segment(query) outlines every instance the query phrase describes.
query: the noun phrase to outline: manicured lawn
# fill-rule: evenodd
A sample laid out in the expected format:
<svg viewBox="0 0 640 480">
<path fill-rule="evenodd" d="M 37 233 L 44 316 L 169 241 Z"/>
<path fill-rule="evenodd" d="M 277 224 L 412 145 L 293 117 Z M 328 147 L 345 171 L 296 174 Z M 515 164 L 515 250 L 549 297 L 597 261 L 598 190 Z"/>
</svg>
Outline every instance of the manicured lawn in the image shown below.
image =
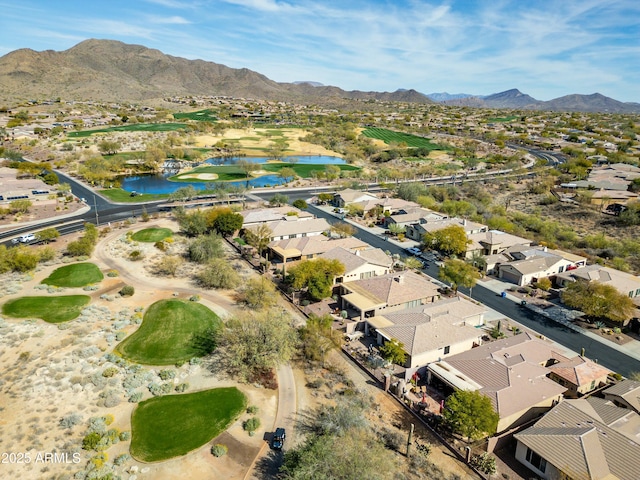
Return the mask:
<svg viewBox="0 0 640 480">
<path fill-rule="evenodd" d="M 487 120 L 487 123 L 497 123 L 510 122 L 520 117 L 515 115 L 511 115 L 509 116 L 501 117 L 497 117 L 491 118 Z"/>
<path fill-rule="evenodd" d="M 279 172 L 282 168 L 289 167 L 293 169 L 300 178 L 311 178 L 311 172 L 316 171 L 325 171 L 326 164 L 306 164 L 276 163 L 267 163 L 260 166 L 266 171 L 271 172 Z M 339 167 L 341 171 L 349 171 L 358 170 L 361 168 L 351 165 L 341 164 L 335 166 Z"/>
<path fill-rule="evenodd" d="M 78 317 L 83 307 L 87 305 L 90 301 L 90 297 L 85 295 L 73 295 L 69 296 L 57 296 L 23 297 L 10 300 L 3 305 L 2 310 L 3 314 L 17 318 L 39 318 L 49 323 L 60 323 L 74 319 Z"/>
<path fill-rule="evenodd" d="M 186 128 L 187 125 L 183 123 L 161 123 L 143 124 L 139 123 L 137 124 L 123 125 L 92 130 L 86 130 L 68 133 L 67 136 L 71 138 L 78 138 L 91 136 L 92 134 L 99 133 L 105 133 L 123 131 L 140 131 L 157 132 L 174 131 Z"/>
<path fill-rule="evenodd" d="M 170 395 L 152 398 L 138 404 L 132 415 L 132 437 L 130 450 L 133 457 L 144 462 L 160 461 L 183 455 L 202 446 L 223 432 L 246 408 L 247 400 L 243 393 L 233 386 L 180 395 Z"/>
<path fill-rule="evenodd" d="M 54 271 L 45 279 L 41 283 L 43 284 L 69 288 L 80 287 L 100 282 L 104 277 L 99 268 L 94 263 L 77 263 L 58 268 Z"/>
<path fill-rule="evenodd" d="M 125 203 L 140 203 L 150 201 L 165 199 L 170 195 L 168 194 L 147 194 L 145 193 L 132 197 L 131 193 L 120 188 L 112 188 L 110 189 L 99 190 L 100 194 L 114 202 Z"/>
<path fill-rule="evenodd" d="M 432 150 L 444 150 L 445 148 L 437 144 L 433 143 L 430 139 L 400 132 L 397 132 L 382 128 L 373 127 L 365 129 L 362 133 L 366 137 L 383 140 L 386 144 L 397 143 L 404 143 L 409 147 L 420 147 Z"/>
<path fill-rule="evenodd" d="M 213 333 L 221 325 L 221 321 L 216 314 L 206 307 L 197 303 L 172 299 L 159 301 L 151 305 L 145 313 L 142 323 L 138 330 L 119 344 L 115 349 L 132 362 L 150 365 L 168 365 L 206 355 L 215 348 Z"/>
<path fill-rule="evenodd" d="M 176 113 L 172 116 L 177 120 L 183 120 L 206 121 L 213 122 L 218 121 L 214 110 L 210 109 L 201 110 L 192 112 L 186 112 Z"/>
<path fill-rule="evenodd" d="M 139 231 L 133 234 L 131 238 L 135 241 L 153 243 L 165 240 L 166 239 L 172 237 L 173 233 L 172 229 L 166 228 L 148 228 Z"/>
</svg>

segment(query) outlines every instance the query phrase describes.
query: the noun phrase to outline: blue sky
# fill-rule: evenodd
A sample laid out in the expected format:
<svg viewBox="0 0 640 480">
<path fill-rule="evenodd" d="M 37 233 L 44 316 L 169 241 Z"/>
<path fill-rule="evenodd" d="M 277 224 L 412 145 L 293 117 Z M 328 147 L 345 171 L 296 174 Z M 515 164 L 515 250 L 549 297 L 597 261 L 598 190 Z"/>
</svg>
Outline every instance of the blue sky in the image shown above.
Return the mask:
<svg viewBox="0 0 640 480">
<path fill-rule="evenodd" d="M 488 94 L 516 88 L 542 101 L 573 93 L 588 94 L 598 92 L 622 101 L 640 101 L 640 2 L 636 0 L 490 0 L 483 1 L 357 0 L 29 0 L 0 0 L 0 56 L 20 48 L 64 50 L 88 38 L 113 39 L 152 47 L 174 56 L 211 61 L 235 68 L 249 68 L 279 82 L 310 80 L 349 89 L 391 91 L 401 88 L 413 88 L 424 93 L 438 92 Z"/>
</svg>

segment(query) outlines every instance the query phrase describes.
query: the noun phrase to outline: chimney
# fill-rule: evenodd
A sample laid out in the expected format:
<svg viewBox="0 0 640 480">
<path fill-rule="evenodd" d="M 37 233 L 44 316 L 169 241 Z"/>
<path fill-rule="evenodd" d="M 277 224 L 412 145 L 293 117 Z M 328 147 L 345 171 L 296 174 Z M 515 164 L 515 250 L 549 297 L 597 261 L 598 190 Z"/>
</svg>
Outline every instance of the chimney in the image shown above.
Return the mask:
<svg viewBox="0 0 640 480">
<path fill-rule="evenodd" d="M 404 283 L 404 277 L 403 275 L 399 275 L 394 278 L 397 282 L 401 284 Z"/>
</svg>

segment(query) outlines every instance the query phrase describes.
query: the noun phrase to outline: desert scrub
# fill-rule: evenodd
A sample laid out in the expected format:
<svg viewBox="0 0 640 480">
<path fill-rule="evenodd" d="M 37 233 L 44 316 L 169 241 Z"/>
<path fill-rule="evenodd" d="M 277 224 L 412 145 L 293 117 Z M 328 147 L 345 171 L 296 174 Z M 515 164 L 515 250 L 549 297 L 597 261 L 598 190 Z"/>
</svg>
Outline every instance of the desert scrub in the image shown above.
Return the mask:
<svg viewBox="0 0 640 480">
<path fill-rule="evenodd" d="M 243 422 L 243 429 L 249 433 L 249 435 L 253 436 L 255 432 L 259 427 L 260 429 L 261 422 L 259 418 L 257 417 L 253 417 Z"/>
<path fill-rule="evenodd" d="M 119 371 L 120 370 L 116 367 L 108 367 L 102 372 L 102 376 L 108 378 L 112 377 L 118 373 Z"/>
<path fill-rule="evenodd" d="M 182 393 L 186 391 L 189 387 L 189 383 L 181 383 L 175 387 L 175 391 L 178 393 Z"/>
<path fill-rule="evenodd" d="M 123 296 L 130 296 L 134 295 L 135 291 L 135 289 L 133 286 L 129 285 L 124 285 L 119 292 L 120 295 Z"/>
<path fill-rule="evenodd" d="M 113 269 L 111 270 L 109 270 L 106 275 L 109 277 L 117 277 L 119 276 L 119 272 L 117 270 Z"/>
<path fill-rule="evenodd" d="M 158 374 L 161 380 L 165 381 L 167 380 L 174 379 L 177 373 L 173 370 L 167 369 L 162 369 Z"/>
<path fill-rule="evenodd" d="M 221 444 L 216 444 L 211 447 L 211 454 L 216 457 L 221 457 L 227 454 L 228 450 L 228 446 Z"/>
</svg>

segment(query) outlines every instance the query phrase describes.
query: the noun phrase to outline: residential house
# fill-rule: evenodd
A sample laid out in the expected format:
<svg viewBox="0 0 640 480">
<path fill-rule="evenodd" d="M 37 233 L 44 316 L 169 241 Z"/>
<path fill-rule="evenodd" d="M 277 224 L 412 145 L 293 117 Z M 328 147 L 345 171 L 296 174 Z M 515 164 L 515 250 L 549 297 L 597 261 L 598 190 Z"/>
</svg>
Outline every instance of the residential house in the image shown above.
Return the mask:
<svg viewBox="0 0 640 480">
<path fill-rule="evenodd" d="M 268 246 L 270 253 L 270 258 L 274 259 L 278 259 L 284 262 L 312 259 L 337 247 L 341 247 L 350 251 L 366 250 L 370 248 L 370 245 L 354 237 L 338 238 L 333 238 L 322 235 L 314 235 L 316 236 L 299 237 L 273 241 Z"/>
<path fill-rule="evenodd" d="M 606 389 L 603 393 L 605 398 L 619 407 L 630 409 L 640 414 L 640 381 L 626 379 Z"/>
<path fill-rule="evenodd" d="M 319 256 L 322 258 L 340 261 L 345 267 L 345 273 L 341 276 L 335 279 L 335 283 L 342 283 L 365 279 L 377 276 L 386 275 L 392 271 L 394 260 L 381 249 L 375 248 L 351 251 L 342 247 L 336 247 Z"/>
<path fill-rule="evenodd" d="M 557 250 L 550 250 L 545 247 L 525 247 L 527 248 L 518 247 L 506 250 L 503 254 L 509 256 L 515 260 L 497 266 L 498 277 L 521 286 L 533 283 L 541 278 L 546 278 L 568 270 L 576 269 L 586 264 L 586 258 L 564 252 Z"/>
<path fill-rule="evenodd" d="M 419 222 L 409 225 L 406 230 L 406 237 L 421 242 L 425 233 L 432 233 L 451 226 L 458 226 L 462 227 L 468 236 L 486 231 L 488 227 L 484 225 L 464 219 L 456 217 L 438 217 L 433 218 L 426 218 Z"/>
<path fill-rule="evenodd" d="M 244 210 L 239 213 L 243 216 L 243 228 L 251 227 L 260 224 L 290 219 L 291 217 L 295 217 L 295 220 L 302 220 L 315 219 L 314 215 L 306 211 L 301 210 L 291 206 L 281 206 L 283 207 L 263 208 Z"/>
<path fill-rule="evenodd" d="M 509 248 L 518 245 L 522 245 L 529 246 L 533 244 L 531 240 L 497 230 L 490 230 L 486 229 L 479 232 L 466 234 L 471 243 L 467 246 L 466 258 L 471 258 L 475 255 L 481 255 L 488 256 L 502 253 Z"/>
<path fill-rule="evenodd" d="M 370 201 L 379 201 L 379 198 L 375 194 L 358 190 L 349 189 L 345 189 L 334 194 L 333 205 L 340 208 L 344 207 L 349 204 Z"/>
<path fill-rule="evenodd" d="M 599 205 L 601 210 L 608 210 L 607 207 L 613 204 L 625 205 L 631 201 L 637 201 L 640 197 L 637 193 L 628 191 L 612 190 L 608 190 L 600 189 L 591 196 L 591 204 L 595 205 Z"/>
<path fill-rule="evenodd" d="M 579 280 L 590 281 L 596 281 L 604 284 L 613 286 L 619 292 L 632 298 L 640 297 L 640 277 L 611 268 L 595 264 L 558 274 L 556 277 L 556 282 L 558 286 L 565 287 L 570 283 Z"/>
<path fill-rule="evenodd" d="M 562 401 L 532 426 L 513 436 L 517 441 L 515 458 L 543 479 L 569 478 L 573 480 L 637 480 L 640 470 L 640 416 L 634 411 L 618 407 L 604 399 L 592 396 L 588 398 Z"/>
<path fill-rule="evenodd" d="M 341 285 L 340 298 L 342 309 L 355 309 L 362 320 L 384 313 L 416 307 L 428 303 L 434 302 L 439 296 L 438 287 L 425 276 L 407 270 L 366 279 L 348 282 Z"/>
<path fill-rule="evenodd" d="M 403 344 L 406 354 L 405 368 L 410 369 L 404 377 L 410 378 L 414 371 L 430 362 L 437 361 L 452 355 L 469 350 L 475 346 L 480 345 L 483 332 L 476 327 L 484 325 L 485 307 L 457 296 L 452 298 L 441 299 L 435 302 L 408 309 L 383 314 L 366 319 L 369 333 L 375 333 L 379 345 L 395 340 Z"/>
<path fill-rule="evenodd" d="M 549 366 L 550 371 L 549 378 L 566 387 L 565 397 L 576 398 L 592 391 L 601 386 L 606 385 L 608 376 L 612 371 L 582 356 L 577 356 L 566 361 L 562 361 Z"/>
<path fill-rule="evenodd" d="M 384 198 L 380 199 L 375 199 L 357 202 L 352 203 L 361 207 L 363 211 L 363 216 L 369 216 L 373 210 L 378 210 L 387 216 L 397 214 L 401 212 L 405 212 L 419 207 L 416 203 L 403 200 L 399 198 Z"/>
<path fill-rule="evenodd" d="M 521 425 L 539 416 L 561 400 L 566 388 L 560 385 L 547 377 L 550 371 L 547 365 L 568 360 L 565 356 L 557 352 L 552 344 L 543 341 L 526 332 L 507 338 L 491 342 L 436 362 L 427 365 L 427 378 L 429 383 L 439 383 L 449 389 L 477 390 L 490 399 L 495 410 L 499 414 L 498 433 Z"/>
<path fill-rule="evenodd" d="M 296 216 L 289 216 L 284 219 L 270 222 L 264 222 L 263 224 L 268 226 L 271 231 L 269 240 L 272 242 L 278 240 L 302 237 L 316 236 L 330 231 L 331 225 L 323 218 L 300 219 Z M 257 225 L 246 227 L 242 227 L 246 230 L 253 230 L 258 228 Z"/>
<path fill-rule="evenodd" d="M 384 218 L 384 226 L 387 227 L 392 224 L 395 224 L 401 226 L 408 227 L 413 224 L 420 223 L 425 223 L 429 221 L 441 220 L 447 218 L 446 215 L 443 215 L 424 208 L 411 208 L 413 209 L 403 210 L 395 214 Z"/>
</svg>

